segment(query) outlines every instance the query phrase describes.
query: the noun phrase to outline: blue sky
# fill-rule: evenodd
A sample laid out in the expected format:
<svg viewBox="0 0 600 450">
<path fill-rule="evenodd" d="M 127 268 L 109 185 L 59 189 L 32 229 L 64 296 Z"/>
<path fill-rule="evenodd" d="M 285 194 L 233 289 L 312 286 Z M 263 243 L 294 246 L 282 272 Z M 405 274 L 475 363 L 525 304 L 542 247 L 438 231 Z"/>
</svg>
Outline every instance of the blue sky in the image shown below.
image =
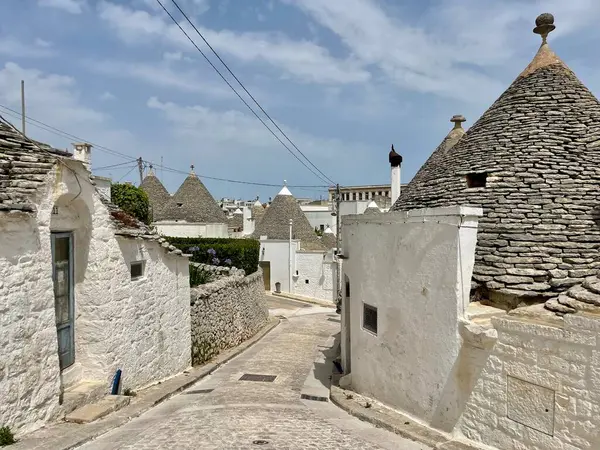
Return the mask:
<svg viewBox="0 0 600 450">
<path fill-rule="evenodd" d="M 344 185 L 389 183 L 387 154 L 392 143 L 403 156 L 403 181 L 410 179 L 451 128 L 450 116 L 463 113 L 468 128 L 510 84 L 536 52 L 541 39 L 532 33 L 535 17 L 542 12 L 553 12 L 557 29 L 548 37 L 552 47 L 596 95 L 600 89 L 599 62 L 595 50 L 600 44 L 600 2 L 593 0 L 505 0 L 497 3 L 464 0 L 178 0 L 215 49 L 295 143 L 327 176 Z M 194 163 L 197 174 L 280 185 L 285 178 L 290 185 L 325 185 L 299 163 L 257 121 L 180 32 L 154 0 L 3 0 L 0 4 L 0 42 L 0 105 L 20 109 L 20 79 L 25 79 L 28 116 L 126 155 L 159 162 L 162 155 L 165 166 L 185 171 Z M 204 180 L 215 197 L 269 198 L 279 189 Z M 28 135 L 63 149 L 74 141 L 28 125 Z M 93 168 L 126 162 L 122 158 L 95 148 Z M 120 180 L 137 181 L 137 172 L 127 167 L 96 172 Z M 168 189 L 174 192 L 186 175 L 158 171 Z M 297 197 L 326 195 L 326 189 L 290 189 Z M 20 121 L 3 110 L 3 115 L 17 125 Z M 191 32 L 200 47 L 206 49 L 199 37 Z M 173 12 L 171 0 L 161 0 Z"/>
</svg>

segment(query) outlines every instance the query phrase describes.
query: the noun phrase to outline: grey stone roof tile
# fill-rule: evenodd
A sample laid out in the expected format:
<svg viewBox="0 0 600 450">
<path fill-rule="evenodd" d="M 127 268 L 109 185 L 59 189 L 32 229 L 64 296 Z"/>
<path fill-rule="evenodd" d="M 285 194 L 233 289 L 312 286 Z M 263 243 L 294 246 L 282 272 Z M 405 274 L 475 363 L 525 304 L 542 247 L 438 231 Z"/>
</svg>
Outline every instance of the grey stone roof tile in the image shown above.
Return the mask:
<svg viewBox="0 0 600 450">
<path fill-rule="evenodd" d="M 455 205 L 482 206 L 485 215 L 480 219 L 474 273 L 474 279 L 483 291 L 501 291 L 518 295 L 523 292 L 543 300 L 562 292 L 581 282 L 590 269 L 597 269 L 600 260 L 600 103 L 575 75 L 550 49 L 544 43 L 531 63 L 473 126 L 448 149 L 437 149 L 402 192 L 392 209 L 398 210 Z M 486 173 L 485 187 L 467 187 L 467 175 Z M 529 278 L 516 280 L 505 275 Z"/>
<path fill-rule="evenodd" d="M 167 190 L 161 182 L 156 176 L 152 168 L 148 174 L 143 180 L 139 187 L 148 195 L 150 205 L 152 212 L 152 220 L 155 221 L 162 220 L 163 212 L 171 197 Z"/>
</svg>

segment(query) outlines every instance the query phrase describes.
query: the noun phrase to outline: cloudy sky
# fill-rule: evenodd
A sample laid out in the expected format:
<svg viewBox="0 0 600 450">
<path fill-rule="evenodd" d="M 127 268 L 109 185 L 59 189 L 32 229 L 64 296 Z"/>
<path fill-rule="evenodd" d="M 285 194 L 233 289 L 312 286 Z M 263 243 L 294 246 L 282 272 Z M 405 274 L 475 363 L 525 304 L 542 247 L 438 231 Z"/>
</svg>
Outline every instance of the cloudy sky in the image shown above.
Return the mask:
<svg viewBox="0 0 600 450">
<path fill-rule="evenodd" d="M 343 185 L 388 183 L 387 153 L 391 144 L 404 156 L 403 182 L 412 176 L 450 129 L 452 114 L 465 114 L 469 127 L 530 61 L 541 42 L 532 32 L 536 15 L 552 11 L 558 29 L 548 38 L 553 48 L 597 96 L 600 92 L 600 61 L 595 50 L 600 44 L 600 3 L 596 0 L 505 0 L 491 3 L 474 0 L 189 0 L 177 2 L 251 93 L 307 157 L 328 177 Z M 286 179 L 290 185 L 315 186 L 326 185 L 288 153 L 224 83 L 160 7 L 156 0 L 1 0 L 0 11 L 0 112 L 17 125 L 21 120 L 3 107 L 20 110 L 20 80 L 25 80 L 28 117 L 125 155 L 143 158 L 186 173 L 192 163 L 199 175 L 279 185 Z M 93 168 L 125 163 L 126 165 L 96 172 L 117 180 L 137 181 L 138 175 L 126 158 L 97 147 L 93 153 Z M 204 179 L 214 197 L 273 197 L 279 189 Z M 68 148 L 75 139 L 39 128 L 32 123 L 27 129 L 29 135 L 60 148 Z M 168 0 L 161 0 L 213 61 L 220 64 Z M 186 175 L 157 170 L 169 190 L 175 191 Z M 291 188 L 296 197 L 326 195 L 326 188 Z"/>
</svg>

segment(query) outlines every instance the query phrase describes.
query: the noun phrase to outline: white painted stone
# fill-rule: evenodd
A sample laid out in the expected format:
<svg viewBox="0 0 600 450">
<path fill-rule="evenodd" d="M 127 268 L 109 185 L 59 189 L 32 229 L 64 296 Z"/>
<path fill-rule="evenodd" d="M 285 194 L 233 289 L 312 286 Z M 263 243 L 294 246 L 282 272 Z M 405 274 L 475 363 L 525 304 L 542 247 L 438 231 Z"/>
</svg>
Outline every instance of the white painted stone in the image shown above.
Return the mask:
<svg viewBox="0 0 600 450">
<path fill-rule="evenodd" d="M 296 254 L 296 270 L 293 275 L 294 285 L 294 294 L 319 299 L 330 301 L 333 303 L 337 294 L 336 289 L 336 279 L 335 262 L 326 258 L 327 254 L 320 252 L 308 252 L 298 251 Z"/>
<path fill-rule="evenodd" d="M 507 414 L 508 418 L 525 426 L 552 436 L 554 429 L 554 412 L 555 392 L 547 388 L 540 386 L 509 376 L 507 380 Z"/>
<path fill-rule="evenodd" d="M 66 382 L 96 381 L 105 384 L 107 391 L 117 368 L 123 369 L 122 386 L 135 389 L 183 371 L 190 365 L 189 271 L 187 258 L 168 254 L 157 241 L 118 237 L 109 213 L 89 179 L 89 173 L 81 162 L 65 160 L 71 169 L 59 165 L 47 176 L 47 182 L 36 194 L 37 213 L 33 215 L 0 213 L 0 352 L 0 423 L 20 432 L 30 431 L 57 417 L 61 412 L 59 396 Z M 58 363 L 51 256 L 50 231 L 74 231 L 75 365 L 65 370 L 62 382 Z M 137 280 L 131 281 L 129 262 L 141 259 L 145 260 L 145 275 Z M 52 214 L 53 206 L 58 206 L 58 214 Z"/>
<path fill-rule="evenodd" d="M 183 221 L 159 221 L 152 224 L 155 226 L 158 233 L 164 236 L 179 237 L 195 237 L 218 238 L 225 238 L 229 237 L 227 224 L 190 223 Z"/>
<path fill-rule="evenodd" d="M 476 239 L 477 216 L 481 215 L 481 209 L 454 207 L 368 216 L 344 216 L 342 229 L 344 246 L 343 270 L 350 284 L 350 315 L 348 319 L 343 311 L 342 355 L 349 353 L 353 387 L 360 392 L 373 397 L 443 429 L 452 428 L 460 413 L 459 404 L 470 391 L 468 376 L 469 362 L 483 351 L 475 348 L 461 353 L 461 339 L 457 322 L 463 315 L 468 299 Z M 363 302 L 378 308 L 378 331 L 376 336 L 363 328 Z M 346 348 L 349 329 L 350 353 Z"/>
</svg>

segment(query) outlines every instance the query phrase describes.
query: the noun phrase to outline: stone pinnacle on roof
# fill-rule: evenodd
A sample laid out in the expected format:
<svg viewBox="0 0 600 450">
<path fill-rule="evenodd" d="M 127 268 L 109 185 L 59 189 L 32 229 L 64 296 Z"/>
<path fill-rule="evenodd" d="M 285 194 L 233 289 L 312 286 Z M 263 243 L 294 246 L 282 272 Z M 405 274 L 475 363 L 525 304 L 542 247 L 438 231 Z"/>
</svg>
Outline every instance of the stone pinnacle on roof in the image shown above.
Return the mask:
<svg viewBox="0 0 600 450">
<path fill-rule="evenodd" d="M 392 209 L 397 210 L 464 205 L 483 207 L 483 216 L 479 221 L 473 281 L 482 297 L 512 307 L 510 302 L 524 298 L 537 303 L 553 298 L 595 274 L 600 263 L 600 228 L 597 223 L 600 218 L 600 172 L 600 102 L 550 48 L 545 38 L 554 28 L 552 15 L 546 14 L 537 18 L 535 33 L 542 35 L 542 45 L 528 66 L 455 144 L 451 149 L 441 152 L 437 149 L 404 189 Z"/>
<path fill-rule="evenodd" d="M 379 208 L 377 204 L 374 200 L 371 200 L 367 206 L 363 214 L 369 215 L 374 214 L 381 214 L 381 210 Z"/>
<path fill-rule="evenodd" d="M 449 120 L 454 123 L 454 129 L 462 128 L 462 122 L 465 122 L 466 120 L 464 116 L 462 115 L 455 115 Z"/>
<path fill-rule="evenodd" d="M 292 196 L 292 194 L 287 187 L 287 182 L 288 181 L 284 180 L 284 184 L 282 188 L 278 194 L 279 195 Z"/>
<path fill-rule="evenodd" d="M 536 26 L 533 30 L 533 32 L 542 36 L 542 44 L 546 44 L 548 34 L 556 28 L 554 24 L 554 16 L 549 13 L 543 13 L 536 18 Z"/>
</svg>

